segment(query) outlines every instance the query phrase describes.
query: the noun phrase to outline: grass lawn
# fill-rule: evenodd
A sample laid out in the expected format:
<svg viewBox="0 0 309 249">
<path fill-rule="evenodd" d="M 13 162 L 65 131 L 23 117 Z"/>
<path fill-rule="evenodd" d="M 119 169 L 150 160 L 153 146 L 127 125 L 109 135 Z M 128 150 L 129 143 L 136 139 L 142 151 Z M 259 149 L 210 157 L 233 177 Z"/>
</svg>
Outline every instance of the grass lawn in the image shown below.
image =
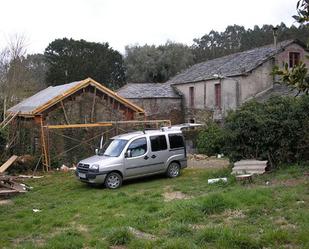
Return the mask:
<svg viewBox="0 0 309 249">
<path fill-rule="evenodd" d="M 73 174 L 57 172 L 47 175 L 43 179 L 28 180 L 27 183 L 33 186 L 33 190 L 12 199 L 13 203 L 6 205 L 0 205 L 0 248 L 122 248 L 267 248 L 309 248 L 309 179 L 303 173 L 308 170 L 308 167 L 291 167 L 255 178 L 253 183 L 244 185 L 237 183 L 228 169 L 215 170 L 185 169 L 178 179 L 169 179 L 159 176 L 127 182 L 120 189 L 114 190 L 90 187 L 75 180 Z M 228 176 L 228 183 L 207 184 L 207 178 Z M 41 212 L 33 213 L 32 208 L 40 208 Z"/>
</svg>

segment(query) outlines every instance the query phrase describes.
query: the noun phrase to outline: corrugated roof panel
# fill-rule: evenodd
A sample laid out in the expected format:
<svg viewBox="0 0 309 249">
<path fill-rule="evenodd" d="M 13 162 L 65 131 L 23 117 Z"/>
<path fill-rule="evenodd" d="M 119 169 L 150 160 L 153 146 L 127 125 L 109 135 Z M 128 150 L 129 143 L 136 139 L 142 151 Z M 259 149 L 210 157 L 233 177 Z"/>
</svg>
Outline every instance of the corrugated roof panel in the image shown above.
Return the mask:
<svg viewBox="0 0 309 249">
<path fill-rule="evenodd" d="M 81 81 L 78 81 L 74 82 L 62 85 L 55 86 L 51 86 L 43 90 L 28 98 L 16 105 L 12 107 L 7 111 L 15 113 L 18 112 L 21 114 L 32 114 L 34 110 L 44 105 L 53 99 L 58 96 L 60 96 L 73 87 L 74 87 L 80 83 L 81 83 Z"/>
</svg>

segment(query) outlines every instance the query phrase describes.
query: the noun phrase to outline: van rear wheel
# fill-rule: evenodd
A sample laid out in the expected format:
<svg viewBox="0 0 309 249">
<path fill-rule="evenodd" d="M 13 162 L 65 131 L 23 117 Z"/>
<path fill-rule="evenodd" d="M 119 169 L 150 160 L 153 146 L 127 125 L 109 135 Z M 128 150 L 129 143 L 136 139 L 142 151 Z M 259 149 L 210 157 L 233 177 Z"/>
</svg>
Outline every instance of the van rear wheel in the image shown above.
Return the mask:
<svg viewBox="0 0 309 249">
<path fill-rule="evenodd" d="M 108 174 L 105 180 L 105 187 L 110 189 L 114 189 L 119 188 L 122 184 L 122 176 L 116 172 L 112 172 Z"/>
<path fill-rule="evenodd" d="M 172 164 L 171 162 L 167 169 L 166 175 L 171 178 L 174 178 L 180 175 L 180 165 L 177 163 L 176 162 L 172 162 Z"/>
</svg>

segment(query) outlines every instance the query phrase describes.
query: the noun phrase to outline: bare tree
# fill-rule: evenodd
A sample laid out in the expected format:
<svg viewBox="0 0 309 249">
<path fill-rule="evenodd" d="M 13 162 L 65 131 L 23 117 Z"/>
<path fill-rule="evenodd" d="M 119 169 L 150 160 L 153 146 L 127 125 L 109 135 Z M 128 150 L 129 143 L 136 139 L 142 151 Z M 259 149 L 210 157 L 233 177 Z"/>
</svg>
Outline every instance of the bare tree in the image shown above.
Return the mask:
<svg viewBox="0 0 309 249">
<path fill-rule="evenodd" d="M 29 96 L 35 92 L 43 86 L 44 86 L 44 82 L 39 82 L 42 78 L 42 76 L 38 77 L 32 72 L 37 69 L 33 69 L 33 63 L 31 63 L 35 55 L 27 56 L 27 50 L 26 37 L 23 35 L 13 35 L 10 39 L 6 47 L 0 51 L 0 99 L 3 106 L 3 115 L 5 115 L 7 108 L 15 104 L 24 98 Z"/>
</svg>

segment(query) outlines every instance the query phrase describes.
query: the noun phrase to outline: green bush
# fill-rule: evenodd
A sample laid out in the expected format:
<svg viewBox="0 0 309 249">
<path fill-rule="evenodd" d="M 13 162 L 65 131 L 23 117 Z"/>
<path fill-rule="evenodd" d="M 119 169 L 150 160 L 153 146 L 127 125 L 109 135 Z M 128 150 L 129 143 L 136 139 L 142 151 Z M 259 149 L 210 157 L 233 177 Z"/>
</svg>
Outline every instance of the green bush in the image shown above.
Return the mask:
<svg viewBox="0 0 309 249">
<path fill-rule="evenodd" d="M 268 102 L 260 103 L 253 101 L 244 104 L 239 110 L 230 112 L 225 121 L 224 127 L 225 133 L 224 139 L 225 143 L 224 147 L 224 151 L 233 162 L 245 158 L 252 158 L 268 160 L 273 164 L 297 162 L 302 161 L 309 160 L 309 96 L 303 96 L 298 98 L 292 97 L 273 97 Z"/>
<path fill-rule="evenodd" d="M 222 149 L 224 144 L 224 132 L 222 128 L 218 125 L 215 123 L 208 123 L 207 128 L 203 130 L 198 134 L 197 143 L 198 152 L 201 153 L 208 155 L 206 156 L 211 156 L 217 154 L 222 153 Z"/>
</svg>

